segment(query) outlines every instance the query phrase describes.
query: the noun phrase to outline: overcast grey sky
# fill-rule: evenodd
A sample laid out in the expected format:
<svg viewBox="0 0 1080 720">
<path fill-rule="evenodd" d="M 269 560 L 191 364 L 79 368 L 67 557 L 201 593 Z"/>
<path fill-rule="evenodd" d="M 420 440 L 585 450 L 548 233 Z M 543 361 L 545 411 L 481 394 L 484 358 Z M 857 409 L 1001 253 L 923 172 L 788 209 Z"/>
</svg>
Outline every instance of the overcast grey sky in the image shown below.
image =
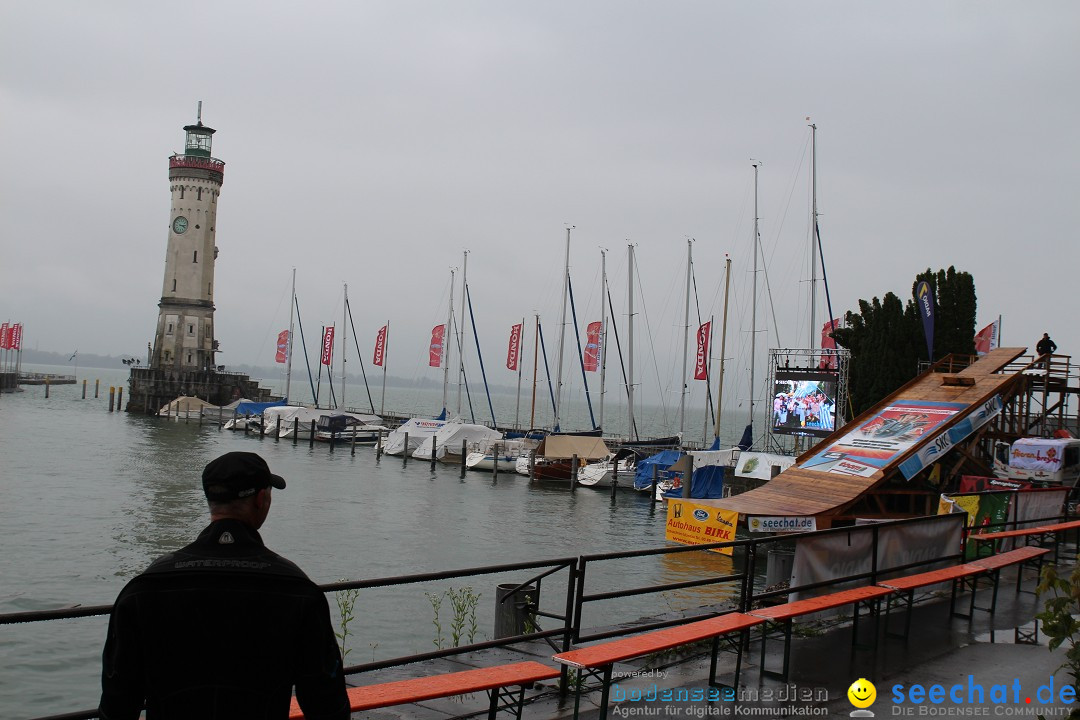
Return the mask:
<svg viewBox="0 0 1080 720">
<path fill-rule="evenodd" d="M 751 158 L 759 159 L 761 234 L 774 312 L 762 288 L 759 323 L 770 335 L 759 347 L 805 347 L 809 333 L 809 116 L 818 126 L 819 209 L 832 304 L 837 315 L 890 290 L 906 298 L 916 272 L 954 265 L 975 275 L 981 326 L 1002 315 L 1004 344 L 1031 345 L 1048 330 L 1065 353 L 1077 352 L 1078 115 L 1080 5 L 1074 2 L 502 2 L 217 3 L 191 6 L 146 2 L 5 2 L 0 10 L 0 214 L 0 319 L 23 322 L 29 348 L 143 356 L 155 328 L 170 217 L 167 157 L 183 149 L 183 130 L 203 100 L 203 122 L 215 128 L 214 155 L 227 163 L 217 227 L 216 330 L 225 363 L 272 364 L 276 332 L 287 327 L 289 280 L 292 267 L 311 353 L 321 324 L 342 322 L 342 284 L 347 283 L 364 362 L 370 363 L 376 329 L 390 320 L 389 371 L 395 375 L 441 377 L 426 365 L 430 329 L 446 319 L 449 272 L 469 249 L 468 278 L 489 380 L 513 384 L 504 363 L 509 326 L 526 318 L 526 366 L 531 372 L 532 314 L 540 312 L 550 352 L 556 341 L 566 224 L 573 224 L 571 267 L 581 328 L 599 317 L 600 247 L 605 247 L 621 333 L 626 331 L 626 241 L 636 243 L 644 296 L 635 301 L 637 354 L 660 356 L 640 381 L 677 394 L 681 363 L 686 237 L 694 238 L 695 275 L 703 315 L 721 315 L 724 253 L 733 257 L 729 356 L 736 373 L 748 364 L 753 173 Z"/>
</svg>

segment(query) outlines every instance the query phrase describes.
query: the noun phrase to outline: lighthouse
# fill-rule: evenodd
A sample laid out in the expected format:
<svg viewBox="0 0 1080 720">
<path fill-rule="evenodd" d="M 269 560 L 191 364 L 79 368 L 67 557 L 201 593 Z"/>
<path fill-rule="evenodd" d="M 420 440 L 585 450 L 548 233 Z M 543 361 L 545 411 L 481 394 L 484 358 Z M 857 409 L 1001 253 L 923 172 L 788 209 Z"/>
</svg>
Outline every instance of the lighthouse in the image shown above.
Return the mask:
<svg viewBox="0 0 1080 720">
<path fill-rule="evenodd" d="M 150 361 L 151 367 L 181 371 L 195 371 L 213 369 L 217 347 L 213 330 L 214 301 L 213 296 L 215 262 L 218 252 L 215 244 L 217 211 L 225 164 L 212 156 L 212 140 L 215 130 L 202 123 L 200 101 L 197 123 L 185 126 L 185 145 L 183 154 L 174 154 L 169 159 L 169 175 L 171 199 L 164 275 L 155 340 Z"/>
<path fill-rule="evenodd" d="M 200 101 L 195 124 L 185 126 L 184 152 L 170 155 L 168 172 L 170 199 L 164 274 L 154 341 L 148 344 L 148 366 L 131 367 L 127 411 L 155 414 L 178 396 L 197 397 L 213 405 L 224 405 L 241 398 L 259 401 L 269 401 L 270 393 L 244 374 L 226 371 L 218 358 L 219 346 L 214 329 L 214 292 L 218 204 L 226 163 L 212 156 L 212 141 L 215 130 L 202 123 L 202 105 Z"/>
</svg>

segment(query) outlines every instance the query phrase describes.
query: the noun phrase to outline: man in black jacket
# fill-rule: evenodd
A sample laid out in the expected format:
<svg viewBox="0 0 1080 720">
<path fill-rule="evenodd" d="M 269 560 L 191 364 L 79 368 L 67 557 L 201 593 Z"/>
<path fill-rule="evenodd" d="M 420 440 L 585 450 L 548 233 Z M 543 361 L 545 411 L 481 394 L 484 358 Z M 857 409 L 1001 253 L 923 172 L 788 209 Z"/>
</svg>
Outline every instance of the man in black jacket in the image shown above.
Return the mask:
<svg viewBox="0 0 1080 720">
<path fill-rule="evenodd" d="M 1048 333 L 1044 333 L 1043 338 L 1036 344 L 1036 349 L 1038 356 L 1040 356 L 1054 353 L 1057 349 L 1056 343 L 1049 337 Z"/>
<path fill-rule="evenodd" d="M 145 704 L 148 720 L 179 718 L 287 719 L 293 690 L 307 720 L 343 720 L 350 717 L 341 660 L 324 594 L 296 565 L 266 548 L 258 534 L 271 506 L 271 488 L 284 489 L 285 480 L 271 473 L 265 461 L 255 453 L 230 452 L 209 463 L 203 471 L 203 487 L 210 507 L 211 523 L 192 544 L 160 558 L 123 588 L 112 610 L 104 652 L 100 712 L 104 720 L 135 720 Z"/>
</svg>

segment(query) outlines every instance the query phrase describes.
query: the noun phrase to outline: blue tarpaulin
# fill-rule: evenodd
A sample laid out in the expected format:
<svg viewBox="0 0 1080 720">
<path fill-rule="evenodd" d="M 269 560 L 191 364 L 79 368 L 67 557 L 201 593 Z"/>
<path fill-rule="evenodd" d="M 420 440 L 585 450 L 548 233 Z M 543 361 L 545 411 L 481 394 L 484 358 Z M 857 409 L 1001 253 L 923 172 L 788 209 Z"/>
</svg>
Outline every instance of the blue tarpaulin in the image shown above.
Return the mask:
<svg viewBox="0 0 1080 720">
<path fill-rule="evenodd" d="M 241 417 L 248 416 L 261 416 L 265 409 L 271 407 L 283 406 L 287 404 L 286 400 L 271 402 L 242 402 L 236 408 L 236 415 Z"/>
<path fill-rule="evenodd" d="M 667 469 L 684 454 L 676 450 L 665 450 L 637 462 L 634 484 L 635 488 L 641 490 L 649 488 L 652 483 L 653 473 L 653 468 L 658 467 L 661 472 Z"/>
<path fill-rule="evenodd" d="M 723 497 L 723 483 L 725 467 L 716 465 L 700 467 L 692 473 L 690 499 L 718 499 Z M 665 498 L 683 498 L 683 491 L 681 487 L 664 493 Z"/>
</svg>

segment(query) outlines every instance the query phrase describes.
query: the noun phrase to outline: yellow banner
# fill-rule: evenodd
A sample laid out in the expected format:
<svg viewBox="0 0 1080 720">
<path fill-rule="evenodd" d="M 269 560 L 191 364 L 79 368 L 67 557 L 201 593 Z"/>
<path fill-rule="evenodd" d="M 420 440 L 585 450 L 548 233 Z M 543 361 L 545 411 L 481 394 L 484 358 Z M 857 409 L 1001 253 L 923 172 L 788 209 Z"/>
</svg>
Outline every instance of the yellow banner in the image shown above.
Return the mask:
<svg viewBox="0 0 1080 720">
<path fill-rule="evenodd" d="M 690 545 L 734 541 L 736 528 L 738 521 L 738 513 L 706 505 L 702 505 L 684 500 L 669 499 L 665 536 L 667 540 Z M 726 555 L 732 555 L 732 547 L 713 550 Z"/>
</svg>

